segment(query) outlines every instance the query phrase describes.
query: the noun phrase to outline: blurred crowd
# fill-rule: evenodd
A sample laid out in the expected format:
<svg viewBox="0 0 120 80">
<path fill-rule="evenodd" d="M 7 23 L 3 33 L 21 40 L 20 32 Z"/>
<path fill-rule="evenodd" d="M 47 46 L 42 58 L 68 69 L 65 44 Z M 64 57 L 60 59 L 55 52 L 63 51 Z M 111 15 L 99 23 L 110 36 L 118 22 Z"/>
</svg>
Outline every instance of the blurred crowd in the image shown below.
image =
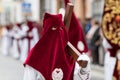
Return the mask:
<svg viewBox="0 0 120 80">
<path fill-rule="evenodd" d="M 19 60 L 24 61 L 27 56 L 28 52 L 37 42 L 41 36 L 42 34 L 42 23 L 40 23 L 30 20 L 26 20 L 26 21 L 19 23 L 5 25 L 0 27 L 0 33 L 1 47 L 1 51 L 3 55 L 9 55 L 15 58 L 16 59 L 21 59 Z M 102 44 L 103 36 L 102 31 L 100 27 L 101 26 L 99 21 L 98 21 L 93 18 L 89 19 L 86 19 L 86 23 L 83 27 L 83 31 L 85 34 L 86 41 L 88 46 L 89 50 L 88 54 L 90 55 L 92 64 L 95 64 L 103 66 L 104 64 L 104 56 L 105 50 Z"/>
<path fill-rule="evenodd" d="M 6 56 L 12 56 L 13 58 L 21 60 L 23 63 L 26 58 L 28 53 L 28 52 L 37 42 L 41 36 L 42 32 L 42 26 L 41 28 L 42 23 L 40 23 L 30 20 L 26 20 L 20 23 L 10 24 L 8 24 L 3 26 L 2 24 L 0 27 L 0 37 L 1 47 L 0 45 L 1 49 L 1 53 Z"/>
<path fill-rule="evenodd" d="M 91 19 L 86 19 L 85 26 L 84 24 L 83 29 L 85 34 L 86 42 L 88 46 L 89 50 L 88 54 L 90 55 L 92 64 L 95 64 L 103 66 L 104 64 L 104 58 L 105 50 L 102 43 L 103 41 L 103 36 L 101 28 L 101 25 L 99 21 L 98 21 L 94 18 L 89 18 Z"/>
</svg>

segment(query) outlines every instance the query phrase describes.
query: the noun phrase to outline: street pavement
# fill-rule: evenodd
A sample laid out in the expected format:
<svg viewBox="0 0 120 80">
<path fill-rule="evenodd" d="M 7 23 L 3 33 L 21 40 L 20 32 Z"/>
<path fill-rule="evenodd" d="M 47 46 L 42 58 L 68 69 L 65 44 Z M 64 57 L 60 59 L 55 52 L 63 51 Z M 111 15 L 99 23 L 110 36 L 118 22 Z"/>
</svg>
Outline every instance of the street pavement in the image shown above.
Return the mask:
<svg viewBox="0 0 120 80">
<path fill-rule="evenodd" d="M 0 80 L 23 80 L 24 68 L 22 62 L 19 61 L 14 59 L 9 56 L 4 56 L 0 54 Z M 92 68 L 91 73 L 91 80 L 104 80 L 103 78 L 104 76 L 103 69 L 104 68 L 97 65 L 91 65 L 91 70 Z"/>
<path fill-rule="evenodd" d="M 22 77 L 23 79 L 23 74 L 24 68 L 22 64 L 23 63 L 19 61 L 12 58 L 8 56 L 4 56 L 0 54 L 0 80 L 23 80 Z"/>
<path fill-rule="evenodd" d="M 104 80 L 104 67 L 103 66 L 95 65 L 91 65 L 91 80 Z"/>
</svg>

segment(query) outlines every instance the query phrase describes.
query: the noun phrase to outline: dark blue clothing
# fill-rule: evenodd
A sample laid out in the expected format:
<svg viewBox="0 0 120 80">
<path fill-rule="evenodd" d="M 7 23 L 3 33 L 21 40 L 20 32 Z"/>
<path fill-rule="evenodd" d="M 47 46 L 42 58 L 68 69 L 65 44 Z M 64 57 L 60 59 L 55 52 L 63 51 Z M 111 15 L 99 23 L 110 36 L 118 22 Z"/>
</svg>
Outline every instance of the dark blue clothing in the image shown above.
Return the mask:
<svg viewBox="0 0 120 80">
<path fill-rule="evenodd" d="M 89 31 L 91 27 L 91 22 L 88 22 L 86 26 L 85 27 L 85 33 L 86 35 L 88 31 Z"/>
</svg>

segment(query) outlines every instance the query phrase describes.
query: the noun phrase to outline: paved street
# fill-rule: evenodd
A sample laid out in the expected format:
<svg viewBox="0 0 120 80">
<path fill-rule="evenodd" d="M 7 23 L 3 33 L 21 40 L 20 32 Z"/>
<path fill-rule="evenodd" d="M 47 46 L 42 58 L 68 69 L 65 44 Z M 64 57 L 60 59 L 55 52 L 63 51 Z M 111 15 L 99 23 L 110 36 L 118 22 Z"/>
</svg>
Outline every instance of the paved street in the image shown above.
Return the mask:
<svg viewBox="0 0 120 80">
<path fill-rule="evenodd" d="M 92 68 L 91 73 L 92 71 L 91 76 L 92 77 L 91 80 L 104 80 L 104 69 L 103 71 L 104 68 L 100 66 L 96 65 L 91 65 L 91 70 Z"/>
<path fill-rule="evenodd" d="M 24 68 L 21 62 L 14 59 L 8 56 L 6 57 L 0 54 L 0 80 L 22 80 L 23 76 L 23 72 L 24 70 L 23 71 Z M 103 68 L 99 66 L 93 65 L 91 65 L 92 71 L 92 79 L 90 80 L 104 80 L 103 77 L 104 76 L 103 72 Z"/>
<path fill-rule="evenodd" d="M 0 80 L 22 80 L 23 76 L 23 66 L 21 62 L 13 59 L 14 58 L 6 57 L 0 54 Z"/>
</svg>

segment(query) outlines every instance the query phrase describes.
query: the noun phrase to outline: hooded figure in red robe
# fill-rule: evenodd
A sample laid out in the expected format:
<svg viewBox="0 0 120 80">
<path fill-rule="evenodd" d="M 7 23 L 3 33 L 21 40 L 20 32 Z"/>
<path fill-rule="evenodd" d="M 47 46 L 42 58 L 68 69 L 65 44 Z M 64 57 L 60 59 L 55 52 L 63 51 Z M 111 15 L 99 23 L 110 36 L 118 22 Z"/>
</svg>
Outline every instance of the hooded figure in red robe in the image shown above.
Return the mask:
<svg viewBox="0 0 120 80">
<path fill-rule="evenodd" d="M 69 54 L 65 52 L 65 48 L 67 44 L 68 40 L 68 37 L 67 32 L 64 25 L 62 21 L 62 16 L 61 14 L 55 15 L 53 15 L 46 13 L 44 17 L 43 25 L 44 29 L 43 34 L 41 38 L 38 42 L 33 48 L 30 53 L 25 63 L 26 64 L 32 67 L 38 71 L 44 76 L 46 80 L 52 80 L 52 72 L 57 69 L 59 74 L 59 72 L 63 73 L 63 75 L 59 76 L 65 80 L 73 80 L 73 76 L 71 75 L 73 75 L 74 63 L 72 58 Z"/>
<path fill-rule="evenodd" d="M 88 51 L 88 47 L 86 43 L 83 31 L 80 23 L 76 17 L 74 13 L 73 11 L 72 15 L 70 25 L 68 32 L 69 38 L 70 43 L 83 55 L 79 56 L 78 60 L 87 60 L 88 62 L 88 64 L 86 68 L 85 67 L 86 71 L 85 69 L 86 75 L 87 76 L 83 78 L 84 77 L 82 76 L 77 76 L 82 74 L 79 73 L 79 69 L 80 70 L 84 69 L 80 67 L 82 66 L 79 66 L 77 62 L 75 65 L 74 80 L 83 80 L 81 79 L 85 80 L 89 80 L 90 78 L 90 62 L 89 58 L 86 54 Z M 65 4 L 65 8 L 67 5 L 68 2 L 69 4 L 69 0 L 64 0 Z M 82 77 L 82 78 L 78 78 L 81 77 Z"/>
<path fill-rule="evenodd" d="M 69 35 L 69 40 L 75 48 L 79 50 L 80 53 L 84 53 L 83 52 L 85 53 L 88 52 L 88 47 L 86 43 L 84 34 L 80 23 L 76 17 L 74 13 L 73 12 L 72 16 L 69 29 L 68 33 Z M 65 4 L 66 7 L 68 2 L 69 4 L 69 0 L 64 0 Z"/>
<path fill-rule="evenodd" d="M 78 64 L 76 68 L 75 65 L 75 61 L 69 53 L 65 52 L 65 50 L 68 40 L 81 52 L 87 52 L 87 47 L 83 36 L 82 29 L 78 21 L 74 15 L 75 14 L 73 14 L 71 22 L 69 31 L 69 35 L 68 35 L 62 20 L 62 15 L 58 14 L 59 15 L 53 15 L 46 13 L 44 17 L 43 25 L 44 29 L 43 34 L 40 40 L 39 41 L 31 51 L 25 63 L 26 65 L 27 63 L 26 67 L 30 66 L 29 67 L 30 70 L 26 69 L 28 72 L 29 74 L 29 71 L 33 73 L 35 76 L 33 68 L 37 71 L 38 71 L 40 75 L 41 72 L 42 78 L 39 78 L 39 80 L 75 80 L 89 80 L 89 72 L 88 67 L 83 69 L 82 67 L 81 69 Z M 29 75 L 29 80 L 35 79 L 34 76 L 32 75 L 33 77 L 30 77 Z M 79 57 L 78 60 L 83 60 L 83 57 Z M 25 77 L 24 80 L 28 79 L 28 77 Z M 85 55 L 82 56 L 86 57 Z M 26 73 L 25 75 L 27 75 Z M 79 67 L 79 70 L 78 68 Z M 76 69 L 77 68 L 77 71 Z"/>
<path fill-rule="evenodd" d="M 65 51 L 66 46 L 68 42 L 68 35 L 64 25 L 62 21 L 62 16 L 61 14 L 53 15 L 46 13 L 44 17 L 43 25 L 44 29 L 43 34 L 41 38 L 35 46 L 33 47 L 28 56 L 27 59 L 24 64 L 27 66 L 25 67 L 31 66 L 28 68 L 26 68 L 27 72 L 25 75 L 26 76 L 27 74 L 27 77 L 25 77 L 24 76 L 24 80 L 28 79 L 31 80 L 35 80 L 35 78 L 32 78 L 36 75 L 35 74 L 34 71 L 38 72 L 42 77 L 39 78 L 39 80 L 73 80 L 80 79 L 80 80 L 84 79 L 89 80 L 88 73 L 86 76 L 86 71 L 89 72 L 86 68 L 80 70 L 74 71 L 75 65 L 75 61 L 70 54 Z M 34 76 L 32 77 L 28 77 L 28 74 L 27 73 L 33 73 L 31 76 Z M 75 76 L 74 74 L 75 72 Z M 33 70 L 34 69 L 36 70 Z"/>
</svg>

